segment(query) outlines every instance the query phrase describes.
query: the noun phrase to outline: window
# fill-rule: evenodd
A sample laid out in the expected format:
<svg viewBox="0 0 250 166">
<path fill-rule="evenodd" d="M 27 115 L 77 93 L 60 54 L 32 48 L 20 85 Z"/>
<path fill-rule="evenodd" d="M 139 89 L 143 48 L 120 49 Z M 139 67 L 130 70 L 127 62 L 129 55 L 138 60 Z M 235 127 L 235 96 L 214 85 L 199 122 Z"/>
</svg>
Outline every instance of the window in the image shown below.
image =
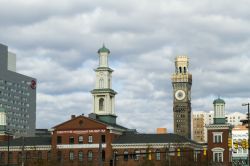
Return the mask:
<svg viewBox="0 0 250 166">
<path fill-rule="evenodd" d="M 9 160 L 12 161 L 13 159 L 13 153 L 11 152 L 9 152 Z"/>
<path fill-rule="evenodd" d="M 180 66 L 179 69 L 179 73 L 182 73 L 182 70 Z"/>
<path fill-rule="evenodd" d="M 103 143 L 105 143 L 105 135 L 101 135 L 102 144 Z"/>
<path fill-rule="evenodd" d="M 84 152 L 80 151 L 78 153 L 78 159 L 79 161 L 83 161 L 83 153 Z"/>
<path fill-rule="evenodd" d="M 51 151 L 48 151 L 47 154 L 47 160 L 50 161 L 51 159 Z"/>
<path fill-rule="evenodd" d="M 102 161 L 105 161 L 105 150 L 102 150 Z"/>
<path fill-rule="evenodd" d="M 42 159 L 42 152 L 40 151 L 39 150 L 37 156 L 39 161 L 40 160 Z"/>
<path fill-rule="evenodd" d="M 157 149 L 156 152 L 156 160 L 161 160 L 161 155 L 160 150 Z"/>
<path fill-rule="evenodd" d="M 103 111 L 104 109 L 104 100 L 105 99 L 101 98 L 99 100 L 99 111 Z"/>
<path fill-rule="evenodd" d="M 128 161 L 128 151 L 124 151 L 124 160 L 127 161 Z"/>
<path fill-rule="evenodd" d="M 93 142 L 93 138 L 92 135 L 89 135 L 88 138 L 88 143 L 92 143 Z"/>
<path fill-rule="evenodd" d="M 69 144 L 74 144 L 74 138 L 75 137 L 71 136 L 69 138 Z"/>
<path fill-rule="evenodd" d="M 104 88 L 104 80 L 101 78 L 99 81 L 99 86 L 100 88 Z"/>
<path fill-rule="evenodd" d="M 216 162 L 223 162 L 223 152 L 214 152 L 213 155 L 213 161 Z"/>
<path fill-rule="evenodd" d="M 139 150 L 135 150 L 135 157 L 134 155 L 135 159 L 134 157 L 135 160 L 139 160 L 140 155 L 140 151 Z"/>
<path fill-rule="evenodd" d="M 184 67 L 184 73 L 186 73 L 186 67 Z"/>
<path fill-rule="evenodd" d="M 30 160 L 31 159 L 31 155 L 30 152 L 26 152 L 26 160 Z"/>
<path fill-rule="evenodd" d="M 19 164 L 22 160 L 22 152 L 18 152 L 17 159 L 17 160 Z"/>
<path fill-rule="evenodd" d="M 5 158 L 4 153 L 5 152 L 1 152 L 0 157 L 0 161 L 3 162 L 4 160 L 4 156 Z"/>
<path fill-rule="evenodd" d="M 74 153 L 75 152 L 71 151 L 69 153 L 69 160 L 73 161 L 74 159 Z"/>
<path fill-rule="evenodd" d="M 116 155 L 118 154 L 118 151 L 116 150 L 113 152 L 115 156 Z M 116 160 L 118 160 L 118 157 L 116 156 Z"/>
<path fill-rule="evenodd" d="M 213 132 L 213 143 L 222 143 L 222 132 Z"/>
<path fill-rule="evenodd" d="M 59 151 L 57 153 L 57 161 L 61 161 L 62 159 L 62 153 L 63 152 Z"/>
<path fill-rule="evenodd" d="M 90 149 L 90 151 L 88 151 L 88 161 L 92 161 L 93 159 L 93 153 Z"/>
<path fill-rule="evenodd" d="M 79 144 L 83 144 L 83 136 L 79 136 L 78 138 L 78 142 Z"/>
<path fill-rule="evenodd" d="M 57 136 L 57 144 L 61 144 L 62 142 L 62 137 L 61 136 Z"/>
</svg>

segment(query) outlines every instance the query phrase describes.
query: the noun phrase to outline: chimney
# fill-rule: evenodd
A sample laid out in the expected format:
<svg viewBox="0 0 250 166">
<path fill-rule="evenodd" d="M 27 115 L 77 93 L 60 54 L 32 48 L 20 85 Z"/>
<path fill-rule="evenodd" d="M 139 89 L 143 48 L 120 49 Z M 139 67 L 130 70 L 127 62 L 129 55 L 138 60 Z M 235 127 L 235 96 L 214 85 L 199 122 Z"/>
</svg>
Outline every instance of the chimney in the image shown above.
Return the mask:
<svg viewBox="0 0 250 166">
<path fill-rule="evenodd" d="M 71 115 L 71 119 L 74 119 L 76 116 L 75 115 Z"/>
<path fill-rule="evenodd" d="M 157 128 L 157 134 L 167 134 L 167 128 Z"/>
</svg>

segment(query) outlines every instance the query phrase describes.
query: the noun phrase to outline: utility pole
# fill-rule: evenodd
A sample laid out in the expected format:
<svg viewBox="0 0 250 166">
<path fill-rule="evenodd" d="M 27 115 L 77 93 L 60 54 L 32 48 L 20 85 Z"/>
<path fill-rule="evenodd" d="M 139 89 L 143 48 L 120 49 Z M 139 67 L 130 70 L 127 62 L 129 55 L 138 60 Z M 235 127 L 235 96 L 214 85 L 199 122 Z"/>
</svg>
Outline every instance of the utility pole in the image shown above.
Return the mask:
<svg viewBox="0 0 250 166">
<path fill-rule="evenodd" d="M 102 155 L 102 139 L 100 136 L 99 147 L 99 162 L 98 166 L 103 166 Z"/>
<path fill-rule="evenodd" d="M 241 105 L 243 106 L 247 106 L 248 108 L 247 118 L 248 122 L 248 166 L 250 166 L 250 120 L 249 109 L 250 103 L 245 103 Z"/>
<path fill-rule="evenodd" d="M 170 142 L 168 145 L 168 165 L 171 166 L 171 162 L 170 149 Z"/>
<path fill-rule="evenodd" d="M 116 166 L 116 153 L 114 153 L 113 156 L 113 164 L 111 165 Z"/>
<path fill-rule="evenodd" d="M 21 158 L 22 156 L 22 161 L 21 165 L 24 166 L 24 137 L 22 135 L 22 154 Z"/>
<path fill-rule="evenodd" d="M 6 134 L 7 132 L 8 139 L 7 137 L 8 143 L 8 148 L 7 146 L 8 150 L 7 149 L 8 153 L 7 151 L 8 154 L 7 155 L 7 166 L 9 166 L 9 162 L 10 158 L 9 156 L 10 146 L 10 141 L 9 134 L 10 134 L 7 130 Z"/>
</svg>

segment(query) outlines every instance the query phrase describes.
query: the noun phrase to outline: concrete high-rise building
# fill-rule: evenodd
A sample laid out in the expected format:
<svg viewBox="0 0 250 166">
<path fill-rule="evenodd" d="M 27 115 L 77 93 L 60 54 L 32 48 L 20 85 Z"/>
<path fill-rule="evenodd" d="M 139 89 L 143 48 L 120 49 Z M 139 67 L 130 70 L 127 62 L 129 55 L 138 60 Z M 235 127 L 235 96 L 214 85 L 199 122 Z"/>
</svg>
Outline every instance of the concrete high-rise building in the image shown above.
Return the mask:
<svg viewBox="0 0 250 166">
<path fill-rule="evenodd" d="M 214 123 L 214 111 L 207 112 L 201 111 L 194 111 L 196 112 L 192 112 L 192 129 L 193 127 L 192 136 L 193 140 L 197 141 L 198 142 L 207 142 L 207 130 L 205 126 Z M 238 112 L 234 112 L 232 113 L 226 114 L 225 117 L 226 117 L 225 122 L 234 126 L 241 125 L 241 120 L 246 119 L 246 115 Z"/>
<path fill-rule="evenodd" d="M 207 142 L 207 128 L 204 126 L 211 124 L 213 124 L 213 111 L 208 112 L 200 111 L 194 111 L 196 112 L 192 112 L 192 127 L 193 131 L 192 132 L 192 136 L 193 140 L 194 140 L 198 142 Z"/>
<path fill-rule="evenodd" d="M 1 110 L 0 117 L 1 121 L 0 128 L 0 135 L 5 133 L 7 130 L 11 133 L 18 137 L 19 136 L 29 136 L 34 135 L 36 123 L 36 79 L 31 77 L 20 74 L 16 72 L 16 58 L 15 54 L 8 52 L 8 47 L 4 45 L 0 44 L 0 106 Z"/>
<path fill-rule="evenodd" d="M 241 120 L 243 120 L 247 118 L 246 114 L 245 114 L 238 112 L 232 112 L 234 113 L 226 114 L 226 122 L 231 124 L 235 126 L 240 125 L 242 124 Z"/>
<path fill-rule="evenodd" d="M 192 75 L 188 72 L 189 61 L 187 56 L 177 56 L 175 60 L 175 72 L 172 76 L 173 96 L 173 101 L 174 129 L 174 133 L 178 134 L 179 135 L 184 136 L 188 138 L 191 138 L 191 95 Z"/>
</svg>

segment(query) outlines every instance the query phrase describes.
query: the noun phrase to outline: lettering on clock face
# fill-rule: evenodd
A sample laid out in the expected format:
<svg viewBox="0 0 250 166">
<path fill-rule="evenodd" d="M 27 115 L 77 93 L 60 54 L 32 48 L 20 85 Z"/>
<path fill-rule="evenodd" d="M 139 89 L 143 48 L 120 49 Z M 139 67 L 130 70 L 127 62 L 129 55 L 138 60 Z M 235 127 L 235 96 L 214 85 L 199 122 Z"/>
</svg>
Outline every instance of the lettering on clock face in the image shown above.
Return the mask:
<svg viewBox="0 0 250 166">
<path fill-rule="evenodd" d="M 178 100 L 183 100 L 185 97 L 186 96 L 184 91 L 182 90 L 177 90 L 175 94 L 175 98 Z"/>
</svg>

